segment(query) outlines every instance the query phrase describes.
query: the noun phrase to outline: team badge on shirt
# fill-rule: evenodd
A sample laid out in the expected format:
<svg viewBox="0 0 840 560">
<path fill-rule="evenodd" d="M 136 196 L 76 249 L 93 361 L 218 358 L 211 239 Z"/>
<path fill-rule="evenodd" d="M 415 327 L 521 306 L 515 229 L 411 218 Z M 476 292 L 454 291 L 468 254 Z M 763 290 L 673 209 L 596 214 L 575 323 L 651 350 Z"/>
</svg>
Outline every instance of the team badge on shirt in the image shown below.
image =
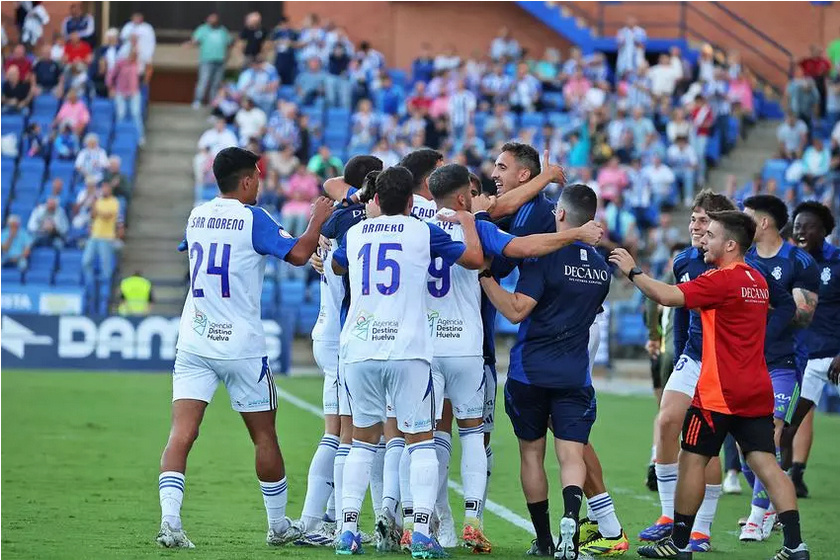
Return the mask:
<svg viewBox="0 0 840 560">
<path fill-rule="evenodd" d="M 823 284 L 827 285 L 831 279 L 831 271 L 830 267 L 826 266 L 822 271 L 820 277 L 820 278 L 823 283 Z"/>
<path fill-rule="evenodd" d="M 208 316 L 198 309 L 194 309 L 194 315 L 192 328 L 198 335 L 202 336 L 205 334 L 208 324 Z"/>
<path fill-rule="evenodd" d="M 772 271 L 771 274 L 778 282 L 781 278 L 782 274 L 782 270 L 780 266 L 776 266 Z"/>
<path fill-rule="evenodd" d="M 426 312 L 431 336 L 435 336 L 435 331 L 436 325 L 440 316 L 439 312 L 434 310 L 430 310 Z"/>
<path fill-rule="evenodd" d="M 580 249 L 580 257 L 581 261 L 587 262 L 588 261 L 588 257 L 586 249 Z"/>
<path fill-rule="evenodd" d="M 354 322 L 352 332 L 355 337 L 361 340 L 368 340 L 370 332 L 371 324 L 374 319 L 374 314 L 365 311 L 361 311 Z"/>
</svg>

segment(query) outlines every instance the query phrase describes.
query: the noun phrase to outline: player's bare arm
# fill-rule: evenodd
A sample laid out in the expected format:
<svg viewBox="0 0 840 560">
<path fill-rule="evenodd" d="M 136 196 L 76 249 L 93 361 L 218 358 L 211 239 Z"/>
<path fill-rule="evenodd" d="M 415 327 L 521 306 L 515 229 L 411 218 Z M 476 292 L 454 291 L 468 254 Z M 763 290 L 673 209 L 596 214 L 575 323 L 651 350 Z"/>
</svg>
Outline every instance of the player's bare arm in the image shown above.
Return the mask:
<svg viewBox="0 0 840 560">
<path fill-rule="evenodd" d="M 481 285 L 485 293 L 498 311 L 510 321 L 516 325 L 528 317 L 535 307 L 537 302 L 530 297 L 518 292 L 510 293 L 499 285 L 494 278 L 481 276 L 480 281 Z"/>
<path fill-rule="evenodd" d="M 483 267 L 484 263 L 484 259 L 483 250 L 478 235 L 475 224 L 475 220 L 472 214 L 466 211 L 459 211 L 453 216 L 453 220 L 461 224 L 464 234 L 464 241 L 466 249 L 457 262 L 462 267 L 473 270 L 477 270 Z"/>
<path fill-rule="evenodd" d="M 818 294 L 801 288 L 793 288 L 792 293 L 796 306 L 796 311 L 792 322 L 795 326 L 803 328 L 808 326 L 812 319 L 818 303 Z"/>
<path fill-rule="evenodd" d="M 546 149 L 543 158 L 543 171 L 527 183 L 497 197 L 495 206 L 489 210 L 491 217 L 495 220 L 515 213 L 526 203 L 540 193 L 545 187 L 551 183 L 565 184 L 566 178 L 564 170 L 558 165 L 549 163 L 548 152 Z"/>
<path fill-rule="evenodd" d="M 297 242 L 284 259 L 288 262 L 296 266 L 301 266 L 307 263 L 318 246 L 321 228 L 333 212 L 333 206 L 331 201 L 326 197 L 320 197 L 312 204 L 312 214 L 309 223 L 305 232 L 298 238 Z"/>
<path fill-rule="evenodd" d="M 656 280 L 643 272 L 634 274 L 632 281 L 645 296 L 666 307 L 683 307 L 685 304 L 685 298 L 683 292 L 675 286 Z M 632 270 L 637 267 L 636 263 L 632 256 L 624 248 L 616 248 L 611 253 L 608 260 L 613 264 L 617 266 L 622 273 L 629 278 Z"/>
<path fill-rule="evenodd" d="M 591 245 L 596 245 L 603 235 L 603 229 L 600 223 L 591 221 L 582 226 L 561 232 L 545 234 L 537 234 L 515 238 L 506 246 L 503 253 L 506 257 L 519 259 L 541 257 L 556 251 L 572 243 L 579 241 Z"/>
<path fill-rule="evenodd" d="M 350 185 L 345 182 L 343 176 L 339 176 L 328 179 L 323 186 L 325 192 L 329 198 L 335 201 L 340 201 L 345 199 L 350 188 Z"/>
</svg>

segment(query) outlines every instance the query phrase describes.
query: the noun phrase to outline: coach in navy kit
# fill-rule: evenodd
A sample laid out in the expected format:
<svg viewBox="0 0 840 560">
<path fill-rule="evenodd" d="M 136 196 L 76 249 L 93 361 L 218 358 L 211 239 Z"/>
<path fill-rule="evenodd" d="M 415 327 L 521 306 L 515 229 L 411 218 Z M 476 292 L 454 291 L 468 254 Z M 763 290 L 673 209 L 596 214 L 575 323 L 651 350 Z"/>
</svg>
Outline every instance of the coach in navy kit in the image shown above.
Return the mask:
<svg viewBox="0 0 840 560">
<path fill-rule="evenodd" d="M 611 272 L 605 261 L 591 246 L 575 243 L 545 257 L 526 261 L 520 267 L 520 277 L 515 294 L 504 291 L 490 274 L 482 274 L 481 285 L 493 305 L 509 320 L 520 325 L 517 341 L 512 350 L 508 378 L 505 389 L 505 407 L 520 443 L 523 488 L 529 507 L 541 505 L 542 516 L 532 515 L 537 535 L 536 545 L 542 554 L 554 549 L 547 511 L 548 485 L 544 467 L 547 430 L 550 422 L 556 441 L 555 448 L 561 465 L 564 502 L 564 515 L 560 525 L 560 539 L 557 545 L 557 558 L 578 558 L 578 518 L 583 496 L 582 488 L 586 474 L 584 451 L 596 414 L 595 392 L 592 386 L 588 346 L 590 328 L 609 291 Z M 556 220 L 558 231 L 582 225 L 595 217 L 597 197 L 587 185 L 572 185 L 564 187 L 557 205 Z"/>
</svg>

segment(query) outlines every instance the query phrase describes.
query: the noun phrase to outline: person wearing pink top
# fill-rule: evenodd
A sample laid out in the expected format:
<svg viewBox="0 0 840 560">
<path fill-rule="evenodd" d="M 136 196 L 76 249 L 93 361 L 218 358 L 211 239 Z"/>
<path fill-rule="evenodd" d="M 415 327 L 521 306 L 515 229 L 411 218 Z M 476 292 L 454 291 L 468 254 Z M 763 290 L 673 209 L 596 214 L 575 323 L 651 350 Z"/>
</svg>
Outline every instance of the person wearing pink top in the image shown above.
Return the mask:
<svg viewBox="0 0 840 560">
<path fill-rule="evenodd" d="M 619 159 L 613 155 L 599 172 L 596 180 L 600 187 L 600 198 L 609 201 L 615 200 L 620 193 L 627 187 L 629 180 L 626 172 L 619 164 Z"/>
<path fill-rule="evenodd" d="M 302 163 L 283 186 L 283 193 L 286 199 L 281 211 L 281 220 L 285 229 L 293 236 L 297 237 L 305 231 L 308 221 L 312 202 L 319 196 L 319 184 L 317 176 L 306 168 Z"/>
<path fill-rule="evenodd" d="M 90 114 L 85 102 L 79 99 L 78 92 L 74 89 L 70 89 L 54 121 L 54 126 L 59 127 L 65 123 L 69 124 L 77 136 L 82 133 L 90 120 Z"/>
<path fill-rule="evenodd" d="M 144 129 L 142 116 L 139 71 L 139 67 L 136 51 L 132 49 L 126 58 L 120 58 L 108 72 L 106 79 L 109 95 L 115 100 L 116 118 L 118 122 L 125 118 L 127 105 L 138 132 L 140 145 L 144 145 Z"/>
<path fill-rule="evenodd" d="M 742 72 L 729 81 L 729 90 L 728 95 L 730 100 L 733 104 L 733 113 L 741 119 L 741 126 L 742 136 L 745 137 L 747 130 L 755 121 L 754 110 L 754 103 L 752 85 L 748 76 Z"/>
<path fill-rule="evenodd" d="M 583 75 L 582 68 L 580 66 L 576 67 L 572 76 L 563 88 L 563 95 L 565 99 L 567 107 L 573 108 L 577 108 L 583 100 L 584 97 L 591 87 L 590 81 Z"/>
</svg>

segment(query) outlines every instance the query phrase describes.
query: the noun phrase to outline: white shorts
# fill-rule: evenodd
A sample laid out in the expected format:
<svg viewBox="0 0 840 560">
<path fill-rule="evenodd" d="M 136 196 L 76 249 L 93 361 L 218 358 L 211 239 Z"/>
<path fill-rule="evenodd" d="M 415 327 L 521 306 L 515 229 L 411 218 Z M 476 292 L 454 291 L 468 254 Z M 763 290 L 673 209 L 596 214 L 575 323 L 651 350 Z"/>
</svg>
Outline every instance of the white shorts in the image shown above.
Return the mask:
<svg viewBox="0 0 840 560">
<path fill-rule="evenodd" d="M 393 361 L 365 360 L 344 365 L 344 375 L 354 427 L 366 428 L 386 420 L 387 393 L 393 395 L 398 429 L 405 433 L 412 434 L 428 432 L 432 430 L 435 416 L 435 398 L 431 372 L 429 363 L 422 360 L 397 360 Z"/>
<path fill-rule="evenodd" d="M 434 358 L 431 366 L 434 383 L 435 394 L 437 399 L 436 408 L 439 417 L 442 410 L 444 398 L 450 400 L 455 418 L 460 420 L 482 418 L 484 414 L 484 407 L 485 395 L 484 386 L 485 380 L 482 356 L 458 356 L 456 357 L 442 357 Z"/>
<path fill-rule="evenodd" d="M 828 357 L 808 360 L 804 374 L 802 384 L 802 388 L 800 394 L 800 399 L 806 399 L 818 405 L 824 389 L 828 381 L 828 371 L 833 358 Z"/>
<path fill-rule="evenodd" d="M 489 365 L 485 364 L 483 369 L 484 371 L 484 399 L 483 422 L 485 433 L 491 433 L 494 428 L 495 407 L 497 388 L 497 378 L 495 369 L 495 365 Z"/>
<path fill-rule="evenodd" d="M 230 397 L 232 408 L 238 412 L 259 412 L 277 409 L 277 394 L 267 357 L 225 360 L 206 358 L 187 352 L 179 350 L 176 355 L 173 371 L 173 401 L 184 399 L 198 400 L 210 403 L 220 381 L 225 385 Z"/>
<path fill-rule="evenodd" d="M 390 392 L 386 391 L 386 418 L 391 419 L 396 419 L 396 410 Z"/>
<path fill-rule="evenodd" d="M 700 374 L 701 363 L 683 354 L 679 358 L 672 373 L 663 389 L 665 391 L 673 391 L 680 392 L 692 398 L 694 397 Z"/>
<path fill-rule="evenodd" d="M 338 362 L 337 373 L 337 385 L 338 407 L 338 414 L 342 416 L 351 416 L 351 410 L 349 402 L 349 398 L 344 378 L 346 365 L 339 358 Z"/>
<path fill-rule="evenodd" d="M 339 349 L 339 345 L 338 341 L 322 341 L 318 340 L 313 342 L 313 354 L 316 363 L 324 375 L 323 394 L 323 411 L 324 415 L 339 415 L 339 409 L 338 358 Z"/>
</svg>

